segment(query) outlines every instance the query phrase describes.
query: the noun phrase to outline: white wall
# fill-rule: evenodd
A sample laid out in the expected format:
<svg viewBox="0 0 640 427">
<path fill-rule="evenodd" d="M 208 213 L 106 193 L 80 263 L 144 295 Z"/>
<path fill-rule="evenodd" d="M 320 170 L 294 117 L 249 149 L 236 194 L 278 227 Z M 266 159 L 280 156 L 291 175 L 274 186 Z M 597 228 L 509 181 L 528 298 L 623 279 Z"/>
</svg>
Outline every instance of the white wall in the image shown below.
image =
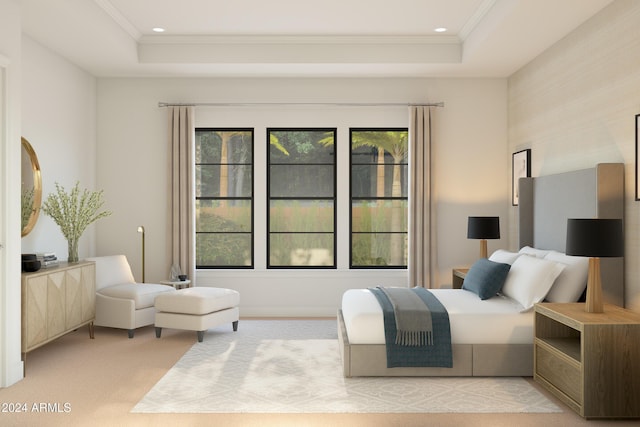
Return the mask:
<svg viewBox="0 0 640 427">
<path fill-rule="evenodd" d="M 477 258 L 479 242 L 466 240 L 466 218 L 470 215 L 499 215 L 506 222 L 509 198 L 509 179 L 504 180 L 509 164 L 503 157 L 507 144 L 506 79 L 422 79 L 98 79 L 98 168 L 97 187 L 105 189 L 105 197 L 114 215 L 97 224 L 97 255 L 125 253 L 137 278 L 141 278 L 141 244 L 137 226 L 144 225 L 146 232 L 146 281 L 162 280 L 168 276 L 170 257 L 168 245 L 168 137 L 167 110 L 157 106 L 158 101 L 185 102 L 408 102 L 443 101 L 446 107 L 435 109 L 433 119 L 435 196 L 437 207 L 438 273 L 440 285 L 451 285 L 451 268 L 470 264 Z M 197 276 L 198 284 L 234 288 L 242 293 L 242 315 L 280 316 L 295 315 L 334 316 L 344 289 L 406 282 L 406 271 L 348 272 L 348 248 L 343 245 L 338 250 L 338 269 L 334 271 L 274 271 L 265 269 L 264 222 L 256 221 L 255 271 L 200 271 Z M 256 218 L 265 210 L 264 185 L 265 128 L 269 126 L 338 126 L 338 150 L 348 150 L 348 126 L 407 126 L 407 107 L 346 108 L 342 107 L 196 107 L 196 126 L 238 126 L 255 128 L 256 158 Z M 338 233 L 348 233 L 348 205 L 339 202 Z M 346 183 L 349 175 L 347 160 L 339 164 L 338 183 Z M 490 250 L 503 246 L 502 241 L 490 241 Z M 348 198 L 348 186 L 339 185 L 339 192 Z"/>
<path fill-rule="evenodd" d="M 37 154 L 42 173 L 43 203 L 48 194 L 55 192 L 56 181 L 69 191 L 78 180 L 81 188 L 95 189 L 96 101 L 96 80 L 92 76 L 31 39 L 23 34 L 22 43 L 22 136 L 28 140 Z M 22 253 L 45 252 L 55 252 L 60 260 L 67 260 L 67 243 L 59 228 L 52 219 L 41 212 L 33 231 L 22 239 Z M 91 225 L 79 240 L 79 258 L 93 255 L 95 244 L 95 230 Z"/>
<path fill-rule="evenodd" d="M 19 7 L 14 0 L 0 0 L 0 87 L 0 140 L 0 246 L 0 312 L 0 387 L 6 387 L 22 379 L 23 365 L 21 361 L 20 306 L 21 291 L 20 284 L 20 196 L 20 150 L 20 104 L 21 50 L 20 43 L 21 31 Z"/>
<path fill-rule="evenodd" d="M 532 148 L 532 175 L 537 176 L 587 168 L 603 162 L 621 162 L 625 164 L 626 177 L 625 220 L 625 272 L 626 306 L 640 311 L 640 265 L 637 261 L 640 254 L 640 225 L 638 221 L 640 202 L 635 201 L 635 115 L 640 112 L 640 1 L 620 0 L 613 3 L 553 47 L 541 55 L 509 79 L 509 154 L 524 148 Z M 515 227 L 510 234 L 511 245 L 515 246 L 517 234 Z M 516 217 L 515 207 L 509 214 Z"/>
</svg>

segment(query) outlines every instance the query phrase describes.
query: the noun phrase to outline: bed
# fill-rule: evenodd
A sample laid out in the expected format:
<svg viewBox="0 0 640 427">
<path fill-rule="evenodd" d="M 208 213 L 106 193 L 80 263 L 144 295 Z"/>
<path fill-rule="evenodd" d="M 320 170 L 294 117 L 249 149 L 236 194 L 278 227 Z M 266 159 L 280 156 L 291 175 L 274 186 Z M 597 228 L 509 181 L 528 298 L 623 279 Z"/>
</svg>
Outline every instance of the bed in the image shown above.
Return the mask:
<svg viewBox="0 0 640 427">
<path fill-rule="evenodd" d="M 579 299 L 586 282 L 586 260 L 564 255 L 567 218 L 624 218 L 624 169 L 622 164 L 607 163 L 589 169 L 520 180 L 520 195 L 518 211 L 519 251 L 497 250 L 488 260 L 511 265 L 499 295 L 481 300 L 477 289 L 431 289 L 449 312 L 453 360 L 452 367 L 400 367 L 388 368 L 381 308 L 374 295 L 366 289 L 352 289 L 345 292 L 337 315 L 339 340 L 344 377 L 371 376 L 533 376 L 533 305 L 543 299 L 558 302 L 569 302 Z M 600 260 L 604 299 L 610 303 L 624 306 L 624 260 L 620 258 Z"/>
</svg>

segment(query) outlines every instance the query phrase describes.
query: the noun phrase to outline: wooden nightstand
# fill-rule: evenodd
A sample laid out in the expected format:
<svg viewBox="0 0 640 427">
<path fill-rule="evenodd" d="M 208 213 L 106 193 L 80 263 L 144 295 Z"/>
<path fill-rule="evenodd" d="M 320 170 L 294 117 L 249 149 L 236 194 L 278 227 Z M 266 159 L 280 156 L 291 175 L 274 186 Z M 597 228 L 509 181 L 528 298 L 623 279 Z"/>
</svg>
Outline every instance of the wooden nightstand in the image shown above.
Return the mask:
<svg viewBox="0 0 640 427">
<path fill-rule="evenodd" d="M 452 288 L 455 289 L 461 289 L 463 284 L 464 279 L 466 275 L 469 270 L 469 268 L 457 268 L 452 270 Z"/>
<path fill-rule="evenodd" d="M 604 313 L 585 313 L 583 303 L 560 304 L 544 303 L 535 305 L 534 372 L 534 379 L 584 418 L 640 417 L 640 313 L 605 304 Z"/>
</svg>

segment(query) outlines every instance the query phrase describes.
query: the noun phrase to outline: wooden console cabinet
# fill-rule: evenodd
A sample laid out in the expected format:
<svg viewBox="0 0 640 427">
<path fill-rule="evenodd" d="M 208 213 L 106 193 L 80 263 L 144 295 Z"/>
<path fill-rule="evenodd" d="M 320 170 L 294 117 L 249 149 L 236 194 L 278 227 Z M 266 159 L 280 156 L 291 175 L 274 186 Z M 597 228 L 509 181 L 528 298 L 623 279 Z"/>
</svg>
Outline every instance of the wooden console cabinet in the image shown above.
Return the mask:
<svg viewBox="0 0 640 427">
<path fill-rule="evenodd" d="M 544 303 L 535 305 L 534 374 L 534 379 L 584 418 L 611 418 L 640 417 L 640 314 L 620 307 L 605 304 L 604 313 L 591 313 L 585 312 L 583 303 L 562 304 Z"/>
<path fill-rule="evenodd" d="M 41 269 L 37 272 L 22 274 L 22 347 L 23 359 L 27 358 L 26 353 L 84 325 L 89 325 L 90 338 L 93 338 L 93 322 L 95 318 L 95 263 L 90 262 L 63 263 L 55 267 Z"/>
</svg>

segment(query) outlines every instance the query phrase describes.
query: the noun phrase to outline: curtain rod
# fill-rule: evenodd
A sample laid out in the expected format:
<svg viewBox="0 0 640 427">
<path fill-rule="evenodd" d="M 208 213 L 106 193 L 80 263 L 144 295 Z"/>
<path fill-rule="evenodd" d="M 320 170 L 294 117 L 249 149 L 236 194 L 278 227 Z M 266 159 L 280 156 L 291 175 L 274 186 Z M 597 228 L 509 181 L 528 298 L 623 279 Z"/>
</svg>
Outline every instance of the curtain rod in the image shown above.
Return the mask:
<svg viewBox="0 0 640 427">
<path fill-rule="evenodd" d="M 370 107 L 393 106 L 415 106 L 444 107 L 444 102 L 430 103 L 333 103 L 311 102 L 292 103 L 290 102 L 255 102 L 233 103 L 180 103 L 158 102 L 158 107 L 189 106 L 204 106 L 227 107 L 250 106 L 332 106 L 355 107 Z"/>
</svg>

